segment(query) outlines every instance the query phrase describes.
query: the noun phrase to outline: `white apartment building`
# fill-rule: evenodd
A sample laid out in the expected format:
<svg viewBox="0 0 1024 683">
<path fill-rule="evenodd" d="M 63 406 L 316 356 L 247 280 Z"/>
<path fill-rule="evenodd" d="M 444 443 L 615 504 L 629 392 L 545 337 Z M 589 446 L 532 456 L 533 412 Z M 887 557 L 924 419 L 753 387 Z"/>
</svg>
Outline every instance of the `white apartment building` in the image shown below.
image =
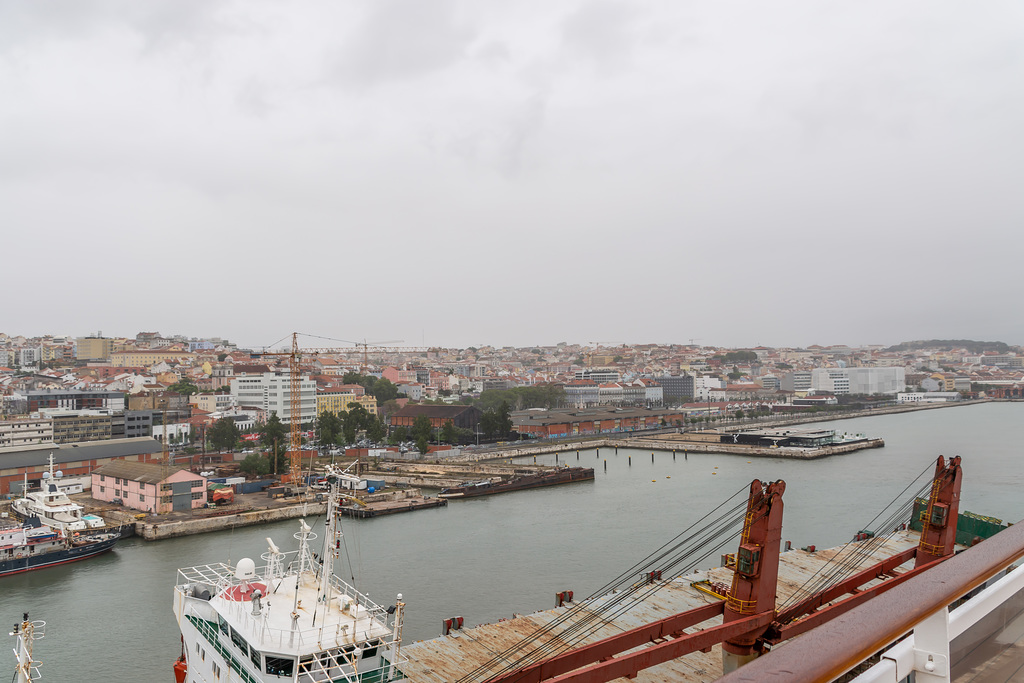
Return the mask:
<svg viewBox="0 0 1024 683">
<path fill-rule="evenodd" d="M 813 387 L 812 380 L 812 373 L 808 371 L 793 371 L 783 375 L 780 381 L 780 389 L 791 392 L 807 392 L 811 391 Z"/>
<path fill-rule="evenodd" d="M 269 372 L 255 375 L 236 376 L 231 379 L 231 394 L 235 399 L 235 405 L 242 407 L 258 407 L 266 410 L 268 416 L 274 412 L 282 422 L 290 424 L 292 419 L 290 377 L 288 372 Z M 298 417 L 300 423 L 312 422 L 316 416 L 316 384 L 306 376 L 302 376 L 299 381 L 300 401 L 300 413 Z"/>
<path fill-rule="evenodd" d="M 694 399 L 698 401 L 708 401 L 711 395 L 710 392 L 714 389 L 724 389 L 725 385 L 723 381 L 717 377 L 713 376 L 698 376 L 694 378 Z"/>
<path fill-rule="evenodd" d="M 811 387 L 814 391 L 832 393 L 836 395 L 853 394 L 896 394 L 905 390 L 905 372 L 903 367 L 857 367 L 853 368 L 816 368 L 811 371 Z"/>
<path fill-rule="evenodd" d="M 38 444 L 53 443 L 53 420 L 39 417 L 6 421 L 0 421 L 0 448 L 21 447 Z"/>
</svg>

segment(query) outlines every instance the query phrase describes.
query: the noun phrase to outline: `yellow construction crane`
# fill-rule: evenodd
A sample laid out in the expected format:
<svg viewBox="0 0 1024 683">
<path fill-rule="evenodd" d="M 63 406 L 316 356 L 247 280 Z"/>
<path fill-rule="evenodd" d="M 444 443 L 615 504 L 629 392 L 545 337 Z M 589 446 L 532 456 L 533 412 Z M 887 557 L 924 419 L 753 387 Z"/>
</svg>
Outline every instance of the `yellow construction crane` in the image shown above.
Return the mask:
<svg viewBox="0 0 1024 683">
<path fill-rule="evenodd" d="M 290 374 L 290 413 L 289 417 L 290 427 L 290 449 L 288 453 L 292 486 L 298 488 L 301 476 L 301 363 L 303 356 L 314 356 L 322 354 L 342 354 L 350 352 L 351 348 L 324 347 L 314 348 L 300 348 L 297 339 L 299 333 L 293 331 L 291 349 L 287 351 L 273 352 L 267 351 L 253 353 L 251 357 L 274 356 L 288 358 Z M 377 352 L 414 353 L 428 350 L 415 347 L 382 347 L 372 346 L 364 342 L 354 342 L 343 340 L 332 340 L 363 346 L 364 359 L 370 351 Z"/>
</svg>

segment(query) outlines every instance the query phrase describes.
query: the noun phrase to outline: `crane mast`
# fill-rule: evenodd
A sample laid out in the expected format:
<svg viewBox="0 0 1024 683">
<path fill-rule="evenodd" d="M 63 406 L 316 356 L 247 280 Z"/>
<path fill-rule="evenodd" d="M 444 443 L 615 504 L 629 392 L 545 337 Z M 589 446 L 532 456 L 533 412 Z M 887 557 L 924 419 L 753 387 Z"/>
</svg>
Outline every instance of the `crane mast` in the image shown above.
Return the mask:
<svg viewBox="0 0 1024 683">
<path fill-rule="evenodd" d="M 253 357 L 269 356 L 286 357 L 289 363 L 289 471 L 292 484 L 297 490 L 301 477 L 301 362 L 303 355 L 336 354 L 348 354 L 353 348 L 300 348 L 298 341 L 298 333 L 293 331 L 290 351 L 253 353 Z M 372 346 L 364 342 L 348 342 L 362 347 L 364 363 L 369 352 L 413 353 L 419 351 L 426 351 L 426 348 L 406 347 L 382 347 Z"/>
</svg>

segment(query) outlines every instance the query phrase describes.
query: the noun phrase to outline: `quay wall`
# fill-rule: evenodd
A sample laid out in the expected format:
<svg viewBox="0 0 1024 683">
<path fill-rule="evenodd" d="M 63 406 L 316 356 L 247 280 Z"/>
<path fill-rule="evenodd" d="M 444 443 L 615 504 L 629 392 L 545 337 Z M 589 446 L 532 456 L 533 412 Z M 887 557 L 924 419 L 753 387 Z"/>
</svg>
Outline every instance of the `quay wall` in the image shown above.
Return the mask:
<svg viewBox="0 0 1024 683">
<path fill-rule="evenodd" d="M 692 442 L 676 439 L 660 439 L 656 436 L 633 436 L 625 438 L 608 438 L 566 443 L 536 445 L 504 449 L 500 452 L 491 451 L 486 454 L 478 454 L 478 459 L 513 458 L 555 453 L 571 454 L 577 450 L 618 447 L 660 451 L 680 451 L 710 453 L 721 453 L 765 457 L 800 459 L 812 459 L 849 453 L 866 449 L 884 447 L 884 439 L 870 439 L 814 449 L 780 448 L 757 447 L 739 444 Z M 572 461 L 567 458 L 566 463 L 571 465 Z"/>
<path fill-rule="evenodd" d="M 720 453 L 750 456 L 808 460 L 849 453 L 861 450 L 884 447 L 884 439 L 870 439 L 813 449 L 757 447 L 738 444 L 731 444 L 696 442 L 689 442 L 678 440 L 669 441 L 653 439 L 629 439 L 627 443 L 630 448 L 649 450 L 673 451 L 678 452 Z"/>
<path fill-rule="evenodd" d="M 153 523 L 139 521 L 136 525 L 136 534 L 148 541 L 151 541 L 222 530 L 290 519 L 306 516 L 315 516 L 325 514 L 326 503 L 311 502 L 306 504 L 260 510 L 252 510 L 233 514 L 184 520 Z"/>
</svg>

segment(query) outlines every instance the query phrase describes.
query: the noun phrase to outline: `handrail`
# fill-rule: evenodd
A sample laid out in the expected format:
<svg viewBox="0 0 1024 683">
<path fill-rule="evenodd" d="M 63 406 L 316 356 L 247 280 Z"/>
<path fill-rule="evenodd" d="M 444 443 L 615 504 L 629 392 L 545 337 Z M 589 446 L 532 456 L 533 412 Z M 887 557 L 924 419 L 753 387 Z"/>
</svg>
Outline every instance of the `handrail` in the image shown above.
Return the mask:
<svg viewBox="0 0 1024 683">
<path fill-rule="evenodd" d="M 720 683 L 759 683 L 775 681 L 832 681 L 914 628 L 918 624 L 950 604 L 1024 556 L 1024 522 L 1009 527 L 981 543 L 958 554 L 887 592 L 885 599 L 872 600 L 789 642 L 720 679 Z"/>
</svg>

